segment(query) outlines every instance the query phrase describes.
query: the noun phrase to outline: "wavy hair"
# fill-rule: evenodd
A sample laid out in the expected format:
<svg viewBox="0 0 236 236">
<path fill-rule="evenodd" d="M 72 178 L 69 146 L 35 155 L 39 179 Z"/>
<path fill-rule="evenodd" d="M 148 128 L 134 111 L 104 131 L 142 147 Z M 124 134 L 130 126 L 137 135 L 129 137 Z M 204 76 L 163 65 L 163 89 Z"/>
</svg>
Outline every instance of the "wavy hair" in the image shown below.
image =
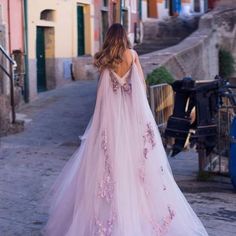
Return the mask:
<svg viewBox="0 0 236 236">
<path fill-rule="evenodd" d="M 94 59 L 94 65 L 101 71 L 106 68 L 115 69 L 118 64 L 122 62 L 123 54 L 127 48 L 131 48 L 131 44 L 129 40 L 126 32 L 124 28 L 121 24 L 117 23 L 111 25 L 106 34 L 103 46 L 101 50 L 95 54 Z"/>
</svg>

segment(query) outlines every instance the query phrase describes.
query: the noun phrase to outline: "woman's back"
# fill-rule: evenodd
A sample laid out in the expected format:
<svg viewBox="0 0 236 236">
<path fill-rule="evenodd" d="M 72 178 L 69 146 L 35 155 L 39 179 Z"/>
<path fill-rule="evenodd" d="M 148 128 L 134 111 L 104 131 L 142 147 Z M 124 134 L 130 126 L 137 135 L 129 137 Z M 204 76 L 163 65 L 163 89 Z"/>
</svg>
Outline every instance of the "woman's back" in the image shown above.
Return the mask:
<svg viewBox="0 0 236 236">
<path fill-rule="evenodd" d="M 126 49 L 123 54 L 122 61 L 122 62 L 118 64 L 114 70 L 115 73 L 120 77 L 122 77 L 128 72 L 132 65 L 134 58 L 133 60 L 133 56 L 132 52 L 133 53 L 131 49 Z"/>
</svg>

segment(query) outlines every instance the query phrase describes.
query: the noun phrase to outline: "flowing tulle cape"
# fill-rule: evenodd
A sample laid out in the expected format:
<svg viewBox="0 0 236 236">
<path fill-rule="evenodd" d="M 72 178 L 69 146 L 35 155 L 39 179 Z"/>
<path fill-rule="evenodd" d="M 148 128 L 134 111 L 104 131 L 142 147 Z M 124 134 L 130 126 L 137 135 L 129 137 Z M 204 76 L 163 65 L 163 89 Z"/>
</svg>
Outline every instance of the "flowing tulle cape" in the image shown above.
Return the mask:
<svg viewBox="0 0 236 236">
<path fill-rule="evenodd" d="M 154 235 L 183 236 L 203 236 L 208 235 L 202 224 L 182 194 L 173 177 L 157 126 L 152 114 L 146 97 L 146 93 L 139 68 L 134 62 L 126 78 L 120 78 L 108 69 L 104 70 L 99 79 L 96 103 L 94 113 L 81 140 L 81 145 L 75 152 L 64 168 L 51 189 L 49 220 L 43 230 L 43 235 L 58 236 L 90 236 L 94 235 L 119 236 L 150 236 Z"/>
</svg>

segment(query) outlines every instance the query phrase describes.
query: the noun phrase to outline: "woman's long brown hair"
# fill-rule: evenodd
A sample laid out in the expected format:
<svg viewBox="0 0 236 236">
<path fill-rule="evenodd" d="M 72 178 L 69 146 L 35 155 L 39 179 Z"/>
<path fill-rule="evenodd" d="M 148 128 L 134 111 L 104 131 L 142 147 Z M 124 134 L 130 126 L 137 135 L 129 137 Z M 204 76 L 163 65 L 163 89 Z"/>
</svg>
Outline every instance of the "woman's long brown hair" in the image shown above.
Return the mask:
<svg viewBox="0 0 236 236">
<path fill-rule="evenodd" d="M 122 62 L 123 53 L 124 53 L 127 48 L 131 48 L 131 45 L 126 32 L 124 28 L 121 24 L 117 23 L 111 25 L 106 34 L 106 35 L 103 46 L 101 50 L 102 51 L 97 52 L 94 57 L 94 65 L 101 71 L 106 68 L 115 69 L 118 64 Z"/>
</svg>

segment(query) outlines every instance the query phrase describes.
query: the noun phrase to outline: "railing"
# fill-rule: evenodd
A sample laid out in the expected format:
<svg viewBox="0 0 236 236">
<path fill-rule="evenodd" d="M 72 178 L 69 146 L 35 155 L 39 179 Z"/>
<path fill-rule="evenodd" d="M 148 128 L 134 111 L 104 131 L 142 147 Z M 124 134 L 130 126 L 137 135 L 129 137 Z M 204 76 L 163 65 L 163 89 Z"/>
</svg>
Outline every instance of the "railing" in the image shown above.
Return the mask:
<svg viewBox="0 0 236 236">
<path fill-rule="evenodd" d="M 171 115 L 173 111 L 174 100 L 174 96 L 173 91 L 170 85 L 166 84 L 157 84 L 159 85 L 154 85 L 149 87 L 149 96 L 150 106 L 155 119 L 158 126 L 161 132 L 165 127 L 170 114 Z"/>
<path fill-rule="evenodd" d="M 7 76 L 9 78 L 10 82 L 10 95 L 11 109 L 12 119 L 12 123 L 15 123 L 16 119 L 15 108 L 14 89 L 14 70 L 16 66 L 16 62 L 10 57 L 4 48 L 0 45 L 0 50 L 5 59 L 9 62 L 9 71 L 5 68 L 3 64 L 0 64 L 0 67 Z"/>
<path fill-rule="evenodd" d="M 218 117 L 218 135 L 217 140 L 216 147 L 213 152 L 209 155 L 208 165 L 205 167 L 205 171 L 206 171 L 223 175 L 229 175 L 230 150 L 230 145 L 232 141 L 231 133 L 232 131 L 231 129 L 232 123 L 236 116 L 236 106 L 231 104 L 228 98 L 224 98 L 222 107 L 219 109 L 217 119 Z M 234 92 L 235 96 L 236 98 L 236 95 Z"/>
</svg>

